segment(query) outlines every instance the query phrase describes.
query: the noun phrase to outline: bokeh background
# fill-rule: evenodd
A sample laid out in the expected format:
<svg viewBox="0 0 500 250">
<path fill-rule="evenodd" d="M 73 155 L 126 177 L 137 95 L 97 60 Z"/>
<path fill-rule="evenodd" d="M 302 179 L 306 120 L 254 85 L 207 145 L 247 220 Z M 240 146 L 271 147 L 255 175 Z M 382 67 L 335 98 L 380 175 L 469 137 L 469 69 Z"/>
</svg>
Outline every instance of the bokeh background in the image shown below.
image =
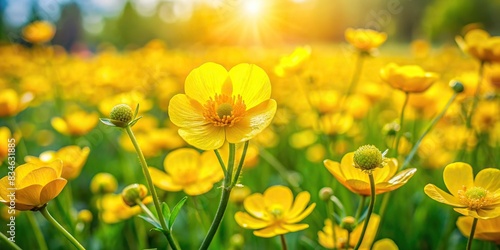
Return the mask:
<svg viewBox="0 0 500 250">
<path fill-rule="evenodd" d="M 61 45 L 70 50 L 80 50 L 84 47 L 93 48 L 103 43 L 111 43 L 120 48 L 131 47 L 140 47 L 152 39 L 157 38 L 165 40 L 170 47 L 193 45 L 222 44 L 239 45 L 279 46 L 285 43 L 338 42 L 343 40 L 343 32 L 347 27 L 372 28 L 389 33 L 392 42 L 405 42 L 417 39 L 427 39 L 435 43 L 453 43 L 454 36 L 461 33 L 464 26 L 473 23 L 477 23 L 493 34 L 500 32 L 500 1 L 488 0 L 443 0 L 439 1 L 425 0 L 417 1 L 403 0 L 245 0 L 98 0 L 3 0 L 0 3 L 0 39 L 4 42 L 22 42 L 20 31 L 23 26 L 34 20 L 41 19 L 48 20 L 56 24 L 58 31 L 52 43 Z"/>
</svg>

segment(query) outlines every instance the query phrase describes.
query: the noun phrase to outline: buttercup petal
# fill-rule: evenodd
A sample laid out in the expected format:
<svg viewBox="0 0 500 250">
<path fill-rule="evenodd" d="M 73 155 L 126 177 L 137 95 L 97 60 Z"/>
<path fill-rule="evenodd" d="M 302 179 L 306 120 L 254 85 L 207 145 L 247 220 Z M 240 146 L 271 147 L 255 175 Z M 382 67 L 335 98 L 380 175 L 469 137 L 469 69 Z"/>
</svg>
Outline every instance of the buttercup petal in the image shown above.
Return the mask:
<svg viewBox="0 0 500 250">
<path fill-rule="evenodd" d="M 274 205 L 278 205 L 281 206 L 282 211 L 287 212 L 289 211 L 292 205 L 293 199 L 293 195 L 291 191 L 288 187 L 277 185 L 279 186 L 273 186 L 267 189 L 263 194 L 264 200 L 266 207 L 270 207 Z"/>
<path fill-rule="evenodd" d="M 185 92 L 187 96 L 194 99 L 203 105 L 207 101 L 211 99 L 209 98 L 214 98 L 216 94 L 222 94 L 222 87 L 226 81 L 228 77 L 228 73 L 226 69 L 222 66 L 216 63 L 208 62 L 193 70 L 189 74 L 186 79 L 185 84 Z"/>
<path fill-rule="evenodd" d="M 226 128 L 226 136 L 229 143 L 237 143 L 246 141 L 252 138 L 263 131 L 271 123 L 274 116 L 276 112 L 277 106 L 276 101 L 272 99 L 269 99 L 248 110 L 243 119 L 237 122 L 234 126 Z"/>
<path fill-rule="evenodd" d="M 168 110 L 169 117 L 172 123 L 173 123 L 179 127 L 192 127 L 201 126 L 207 124 L 203 115 L 203 109 L 202 104 L 193 99 L 191 99 L 187 96 L 183 94 L 178 94 L 173 97 L 170 101 L 169 105 Z"/>
<path fill-rule="evenodd" d="M 368 175 L 359 169 L 355 167 L 354 168 L 354 163 L 353 159 L 355 153 L 351 152 L 343 156 L 340 164 L 341 164 L 340 170 L 341 170 L 347 181 L 348 180 L 357 180 L 362 181 L 368 183 L 369 181 Z"/>
<path fill-rule="evenodd" d="M 224 128 L 220 127 L 213 126 L 212 124 L 207 124 L 202 126 L 187 128 L 180 128 L 178 132 L 181 137 L 189 144 L 200 149 L 205 150 L 212 150 L 220 148 L 224 144 L 225 140 L 225 132 Z"/>
<path fill-rule="evenodd" d="M 243 204 L 246 211 L 253 216 L 260 219 L 266 220 L 270 220 L 270 216 L 267 211 L 265 206 L 265 202 L 264 198 L 262 194 L 257 193 L 249 196 L 245 199 Z"/>
<path fill-rule="evenodd" d="M 246 213 L 240 211 L 235 214 L 235 219 L 238 225 L 239 225 L 244 228 L 251 229 L 258 229 L 263 228 L 268 226 L 273 222 L 269 221 L 261 220 L 253 217 Z"/>
<path fill-rule="evenodd" d="M 263 229 L 256 231 L 253 232 L 254 235 L 260 237 L 269 238 L 274 236 L 288 233 L 288 231 L 286 229 L 282 228 L 280 224 L 276 224 L 272 225 Z"/>
<path fill-rule="evenodd" d="M 309 228 L 309 225 L 307 224 L 282 224 L 281 227 L 282 227 L 290 232 L 294 232 L 303 230 Z"/>
<path fill-rule="evenodd" d="M 498 169 L 491 168 L 487 168 L 482 170 L 476 175 L 476 177 L 474 181 L 474 186 L 480 187 L 484 188 L 490 192 L 494 193 L 500 190 L 500 170 Z"/>
<path fill-rule="evenodd" d="M 233 95 L 237 96 L 241 95 L 248 109 L 250 109 L 269 99 L 271 95 L 271 86 L 270 81 L 265 71 L 259 67 L 255 65 L 251 64 L 238 64 L 229 71 L 229 75 L 232 81 L 233 85 Z"/>
<path fill-rule="evenodd" d="M 206 193 L 212 189 L 213 185 L 213 183 L 205 181 L 199 181 L 197 182 L 192 184 L 184 187 L 184 192 L 188 195 L 193 196 L 200 195 Z"/>
<path fill-rule="evenodd" d="M 58 196 L 65 186 L 68 180 L 61 178 L 52 181 L 46 184 L 43 188 L 40 193 L 40 205 L 42 205 L 48 202 Z"/>
<path fill-rule="evenodd" d="M 178 191 L 182 190 L 182 186 L 176 183 L 172 180 L 172 177 L 157 169 L 152 167 L 149 167 L 149 171 L 154 185 L 163 190 L 170 191 Z"/>
<path fill-rule="evenodd" d="M 458 207 L 464 207 L 466 206 L 462 205 L 456 197 L 449 194 L 432 184 L 427 184 L 424 188 L 424 192 L 431 198 L 439 202 L 453 206 Z"/>
<path fill-rule="evenodd" d="M 468 164 L 461 162 L 456 162 L 446 166 L 443 173 L 443 178 L 446 186 L 448 190 L 453 196 L 458 197 L 458 191 L 463 189 L 463 187 L 469 188 L 473 186 L 473 176 L 472 167 Z"/>
<path fill-rule="evenodd" d="M 292 219 L 296 217 L 302 212 L 304 211 L 310 200 L 310 195 L 309 193 L 304 191 L 305 192 L 300 192 L 296 197 L 291 209 L 289 211 L 286 215 L 287 220 L 288 219 Z"/>
<path fill-rule="evenodd" d="M 287 220 L 287 223 L 291 223 L 290 224 L 299 222 L 300 221 L 301 221 L 310 214 L 311 214 L 314 209 L 316 205 L 316 203 L 313 203 L 305 210 L 300 214 L 295 217 L 296 218 L 291 218 Z"/>
</svg>

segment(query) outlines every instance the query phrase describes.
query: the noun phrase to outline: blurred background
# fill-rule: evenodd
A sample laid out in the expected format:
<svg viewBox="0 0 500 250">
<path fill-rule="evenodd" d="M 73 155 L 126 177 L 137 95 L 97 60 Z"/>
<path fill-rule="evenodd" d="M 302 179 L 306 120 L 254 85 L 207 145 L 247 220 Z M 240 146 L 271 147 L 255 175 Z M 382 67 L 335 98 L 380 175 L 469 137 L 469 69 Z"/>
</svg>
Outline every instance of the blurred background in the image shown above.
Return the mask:
<svg viewBox="0 0 500 250">
<path fill-rule="evenodd" d="M 435 43 L 454 43 L 454 37 L 462 32 L 463 26 L 474 23 L 489 31 L 493 35 L 500 35 L 500 0 L 421 0 L 417 1 L 407 0 L 239 0 L 36 0 L 0 0 L 0 40 L 4 43 L 15 42 L 22 43 L 20 32 L 23 26 L 32 21 L 41 19 L 53 22 L 58 29 L 53 42 L 70 50 L 81 49 L 82 46 L 92 49 L 103 43 L 111 43 L 119 48 L 140 47 L 149 41 L 156 38 L 162 39 L 171 47 L 220 44 L 233 45 L 280 46 L 281 44 L 324 43 L 343 41 L 343 32 L 349 27 L 374 29 L 388 32 L 392 42 L 406 42 L 416 39 L 425 39 Z"/>
</svg>

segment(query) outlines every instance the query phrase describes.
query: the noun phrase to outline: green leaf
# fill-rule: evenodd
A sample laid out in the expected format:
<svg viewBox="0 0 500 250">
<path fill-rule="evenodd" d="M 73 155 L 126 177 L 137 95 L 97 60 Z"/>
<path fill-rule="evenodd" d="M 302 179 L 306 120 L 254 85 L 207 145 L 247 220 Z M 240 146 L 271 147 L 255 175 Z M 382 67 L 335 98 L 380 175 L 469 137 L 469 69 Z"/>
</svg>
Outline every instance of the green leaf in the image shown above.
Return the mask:
<svg viewBox="0 0 500 250">
<path fill-rule="evenodd" d="M 139 117 L 130 122 L 129 125 L 130 127 L 134 126 L 137 122 L 138 120 L 142 118 L 142 116 Z"/>
<path fill-rule="evenodd" d="M 158 231 L 162 233 L 166 233 L 166 231 L 164 230 L 165 229 L 159 228 L 155 227 L 157 228 L 153 228 L 150 230 Z"/>
<path fill-rule="evenodd" d="M 177 216 L 180 211 L 180 210 L 186 201 L 187 200 L 187 196 L 185 196 L 175 205 L 172 211 L 170 218 L 169 217 L 168 228 L 171 230 Z"/>
<path fill-rule="evenodd" d="M 116 125 L 112 123 L 110 119 L 106 118 L 99 118 L 102 123 L 109 126 L 116 127 Z"/>
<path fill-rule="evenodd" d="M 139 103 L 137 103 L 137 104 L 133 118 L 135 119 L 137 116 L 139 109 Z"/>
<path fill-rule="evenodd" d="M 149 217 L 140 215 L 137 216 L 141 218 L 150 224 L 157 228 L 161 228 L 161 225 L 157 222 Z"/>
<path fill-rule="evenodd" d="M 162 202 L 162 211 L 164 218 L 165 222 L 167 225 L 168 227 L 168 222 L 171 215 L 171 212 L 169 207 L 167 203 L 166 202 Z M 171 227 L 167 228 L 170 229 L 170 228 Z"/>
</svg>

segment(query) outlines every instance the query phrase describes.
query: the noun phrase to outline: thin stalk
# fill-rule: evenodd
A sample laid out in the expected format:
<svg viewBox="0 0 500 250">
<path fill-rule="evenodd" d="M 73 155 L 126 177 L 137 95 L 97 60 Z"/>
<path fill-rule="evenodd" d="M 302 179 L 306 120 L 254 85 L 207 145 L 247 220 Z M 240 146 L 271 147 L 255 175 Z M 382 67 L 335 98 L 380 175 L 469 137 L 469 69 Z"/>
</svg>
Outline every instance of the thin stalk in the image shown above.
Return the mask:
<svg viewBox="0 0 500 250">
<path fill-rule="evenodd" d="M 327 202 L 327 217 L 330 218 L 331 222 L 332 237 L 333 243 L 333 249 L 336 249 L 337 243 L 337 238 L 336 234 L 335 229 L 336 222 L 334 217 L 335 211 L 335 207 L 333 202 L 329 199 Z"/>
<path fill-rule="evenodd" d="M 151 195 L 152 193 L 153 200 L 160 224 L 167 239 L 169 243 L 173 250 L 179 249 L 172 237 L 170 229 L 167 227 L 161 208 L 158 196 L 153 184 L 150 173 L 149 172 L 147 163 L 138 143 L 130 126 L 126 126 L 125 129 L 135 149 L 139 159 L 142 167 L 143 173 L 146 178 L 149 190 L 151 190 Z"/>
<path fill-rule="evenodd" d="M 216 214 L 207 234 L 204 239 L 199 249 L 203 250 L 207 250 L 214 237 L 219 227 L 224 215 L 229 199 L 230 194 L 232 187 L 231 185 L 232 181 L 232 177 L 234 164 L 235 154 L 235 144 L 231 143 L 229 145 L 229 154 L 227 170 L 223 183 L 221 197 Z"/>
<path fill-rule="evenodd" d="M 351 233 L 349 230 L 347 233 L 347 240 L 345 244 L 345 250 L 349 250 L 350 246 L 350 239 Z"/>
<path fill-rule="evenodd" d="M 146 205 L 145 207 L 145 205 L 140 199 L 136 199 L 135 201 L 138 206 L 139 204 L 139 206 L 143 212 L 147 214 L 153 221 L 158 222 L 158 220 L 152 213 Z"/>
<path fill-rule="evenodd" d="M 468 115 L 467 116 L 466 124 L 467 128 L 471 128 L 472 126 L 472 117 L 477 106 L 479 99 L 482 81 L 483 79 L 484 69 L 485 61 L 481 61 L 480 64 L 480 66 L 478 72 L 478 81 L 472 105 Z"/>
<path fill-rule="evenodd" d="M 81 250 L 85 250 L 85 248 L 63 227 L 51 216 L 47 209 L 47 206 L 45 206 L 40 210 L 39 210 L 46 219 L 55 227 L 59 230 L 59 232 L 63 234 L 77 249 Z"/>
<path fill-rule="evenodd" d="M 364 223 L 361 235 L 354 249 L 354 250 L 358 250 L 362 242 L 364 237 L 370 220 L 373 210 L 375 202 L 376 195 L 375 190 L 375 183 L 374 178 L 372 173 L 369 173 L 368 176 L 369 176 L 371 192 L 371 197 L 368 209 L 368 213 Z"/>
<path fill-rule="evenodd" d="M 345 96 L 346 99 L 352 94 L 356 87 L 358 82 L 361 75 L 365 53 L 361 52 L 359 52 L 357 57 L 355 70 L 354 71 L 351 81 Z"/>
<path fill-rule="evenodd" d="M 272 166 L 281 176 L 296 192 L 300 192 L 301 190 L 296 180 L 292 179 L 288 173 L 288 171 L 284 165 L 273 155 L 263 148 L 260 148 L 260 156 Z"/>
<path fill-rule="evenodd" d="M 357 222 L 360 216 L 366 200 L 366 196 L 361 196 L 360 204 L 359 205 L 357 209 L 357 211 L 355 215 L 355 219 Z"/>
<path fill-rule="evenodd" d="M 287 245 L 286 240 L 284 234 L 280 234 L 280 238 L 282 247 L 282 250 L 287 250 Z"/>
<path fill-rule="evenodd" d="M 469 250 L 471 249 L 472 243 L 474 237 L 475 231 L 477 225 L 478 219 L 476 218 L 474 218 L 473 223 L 471 229 L 470 235 L 468 239 L 467 248 L 465 249 Z"/>
<path fill-rule="evenodd" d="M 447 103 L 443 109 L 430 123 L 426 129 L 417 141 L 409 154 L 406 158 L 403 164 L 400 168 L 400 170 L 403 169 L 408 166 L 408 165 L 413 158 L 417 151 L 420 145 L 420 144 L 425 137 L 431 130 L 436 124 L 444 115 L 453 102 L 456 98 L 458 93 L 454 93 Z"/>
<path fill-rule="evenodd" d="M 13 242 L 14 241 L 9 240 L 7 236 L 0 232 L 0 238 L 2 242 L 4 242 L 6 246 L 10 249 L 19 250 L 21 250 L 22 249 Z"/>
<path fill-rule="evenodd" d="M 220 165 L 223 171 L 225 177 L 227 171 L 225 165 L 221 156 L 217 148 L 216 150 L 215 148 L 214 152 L 216 155 Z"/>
<path fill-rule="evenodd" d="M 234 187 L 237 183 L 238 180 L 241 173 L 241 172 L 244 162 L 248 147 L 249 143 L 249 141 L 246 141 L 244 145 L 243 151 L 241 156 L 240 159 L 237 169 L 235 173 L 234 178 L 232 182 L 231 187 Z"/>
<path fill-rule="evenodd" d="M 27 218 L 31 227 L 33 230 L 35 237 L 36 240 L 38 244 L 39 249 L 42 250 L 48 250 L 47 245 L 43 235 L 37 222 L 35 218 L 33 213 L 26 213 Z"/>
<path fill-rule="evenodd" d="M 396 138 L 395 153 L 394 151 L 395 158 L 398 158 L 399 154 L 399 147 L 400 139 L 402 134 L 404 121 L 404 116 L 407 104 L 408 104 L 409 97 L 409 93 L 407 92 L 405 92 L 405 98 L 402 109 L 400 117 L 399 131 L 398 132 Z"/>
</svg>

